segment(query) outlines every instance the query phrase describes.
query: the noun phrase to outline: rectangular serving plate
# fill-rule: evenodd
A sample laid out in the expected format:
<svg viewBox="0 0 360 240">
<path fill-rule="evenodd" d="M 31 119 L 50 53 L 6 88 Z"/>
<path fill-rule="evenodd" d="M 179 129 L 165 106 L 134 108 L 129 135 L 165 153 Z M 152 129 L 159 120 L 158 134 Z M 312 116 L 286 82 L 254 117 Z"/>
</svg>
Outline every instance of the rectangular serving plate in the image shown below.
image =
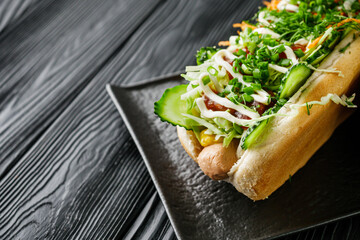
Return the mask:
<svg viewBox="0 0 360 240">
<path fill-rule="evenodd" d="M 225 182 L 213 181 L 203 174 L 199 167 L 186 153 L 178 140 L 175 127 L 170 124 L 162 122 L 154 113 L 154 102 L 160 99 L 165 89 L 185 83 L 177 74 L 176 76 L 164 77 L 130 86 L 122 87 L 107 85 L 107 90 L 120 113 L 136 144 L 143 158 L 165 207 L 178 239 L 262 239 L 276 237 L 303 230 L 360 213 L 360 162 L 358 151 L 358 136 L 354 134 L 360 131 L 360 118 L 358 110 L 336 130 L 328 142 L 322 147 L 317 152 L 302 169 L 266 200 L 254 202 L 235 190 L 231 185 Z"/>
</svg>

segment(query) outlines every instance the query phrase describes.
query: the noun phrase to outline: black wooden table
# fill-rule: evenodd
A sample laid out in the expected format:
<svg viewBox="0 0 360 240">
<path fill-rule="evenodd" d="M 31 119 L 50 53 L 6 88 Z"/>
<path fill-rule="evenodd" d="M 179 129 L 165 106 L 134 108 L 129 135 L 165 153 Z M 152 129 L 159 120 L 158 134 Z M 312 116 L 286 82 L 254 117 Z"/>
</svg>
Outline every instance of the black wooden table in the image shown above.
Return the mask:
<svg viewBox="0 0 360 240">
<path fill-rule="evenodd" d="M 105 91 L 106 83 L 118 85 L 131 83 L 184 70 L 185 66 L 194 64 L 194 53 L 202 46 L 211 46 L 235 33 L 231 23 L 252 17 L 254 13 L 246 10 L 252 4 L 260 4 L 260 1 L 206 0 L 105 0 L 1 0 L 0 5 L 0 239 L 177 239 L 141 157 L 114 105 Z M 360 239 L 360 217 L 356 216 L 281 238 L 286 239 Z"/>
</svg>

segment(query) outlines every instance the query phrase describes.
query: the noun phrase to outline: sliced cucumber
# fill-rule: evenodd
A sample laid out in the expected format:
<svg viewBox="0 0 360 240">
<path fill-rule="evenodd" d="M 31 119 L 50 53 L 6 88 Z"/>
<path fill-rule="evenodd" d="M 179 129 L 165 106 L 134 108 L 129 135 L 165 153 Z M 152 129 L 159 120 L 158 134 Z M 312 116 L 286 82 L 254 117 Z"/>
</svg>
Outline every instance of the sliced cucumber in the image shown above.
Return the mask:
<svg viewBox="0 0 360 240">
<path fill-rule="evenodd" d="M 338 35 L 333 37 L 332 38 L 325 41 L 322 48 L 310 56 L 309 57 L 309 58 L 305 60 L 312 65 L 313 66 L 314 66 L 321 63 L 331 52 L 334 47 L 336 46 L 340 39 L 340 35 Z"/>
<path fill-rule="evenodd" d="M 312 70 L 305 64 L 299 63 L 301 64 L 294 65 L 288 72 L 285 76 L 283 82 L 283 86 L 280 94 L 280 98 L 284 98 L 286 99 L 291 97 L 305 82 L 311 74 Z"/>
<path fill-rule="evenodd" d="M 188 126 L 187 122 L 187 118 L 182 115 L 182 113 L 186 113 L 186 101 L 181 99 L 182 94 L 186 93 L 188 85 L 179 85 L 169 89 L 166 89 L 160 100 L 154 103 L 154 113 L 158 115 L 162 121 L 168 122 L 175 126 L 178 125 L 190 130 L 190 126 Z"/>
<path fill-rule="evenodd" d="M 342 32 L 341 39 L 342 41 L 349 33 L 353 31 L 353 28 L 349 27 L 348 27 Z"/>
<path fill-rule="evenodd" d="M 242 143 L 241 147 L 244 149 L 247 149 L 255 143 L 258 138 L 262 133 L 269 120 L 265 120 L 253 127 L 248 129 L 248 133 L 241 139 Z"/>
<path fill-rule="evenodd" d="M 305 82 L 313 71 L 305 64 L 299 63 L 301 64 L 294 65 L 288 72 L 285 76 L 282 85 L 282 89 L 280 94 L 280 98 L 277 105 L 271 109 L 271 113 L 275 113 L 285 104 L 286 100 L 292 96 Z M 247 149 L 252 146 L 256 143 L 266 127 L 267 123 L 272 119 L 270 118 L 267 120 L 265 120 L 247 130 L 246 134 L 242 137 L 241 142 L 241 146 L 243 149 Z"/>
<path fill-rule="evenodd" d="M 340 40 L 341 36 L 340 35 L 338 36 L 331 42 L 329 44 L 327 47 L 330 49 L 333 49 L 337 44 Z"/>
<path fill-rule="evenodd" d="M 268 122 L 271 121 L 272 117 L 270 119 L 264 120 L 256 125 L 248 129 L 247 129 L 245 133 L 241 139 L 241 146 L 243 149 L 247 149 L 252 146 L 258 141 L 258 137 L 262 134 Z M 287 101 L 286 99 L 279 99 L 275 105 L 271 108 L 264 112 L 263 116 L 273 114 L 278 112 L 281 108 L 281 107 L 285 105 Z"/>
<path fill-rule="evenodd" d="M 313 66 L 314 66 L 318 64 L 326 58 L 330 53 L 330 51 L 323 53 L 311 62 L 309 63 Z"/>
</svg>

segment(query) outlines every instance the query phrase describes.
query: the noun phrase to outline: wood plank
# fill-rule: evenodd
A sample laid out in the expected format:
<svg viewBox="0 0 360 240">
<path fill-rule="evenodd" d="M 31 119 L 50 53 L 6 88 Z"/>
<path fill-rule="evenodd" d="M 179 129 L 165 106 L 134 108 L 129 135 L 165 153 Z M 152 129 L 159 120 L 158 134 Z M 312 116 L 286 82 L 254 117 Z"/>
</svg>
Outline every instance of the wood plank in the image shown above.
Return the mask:
<svg viewBox="0 0 360 240">
<path fill-rule="evenodd" d="M 69 0 L 52 3 L 46 8 L 41 8 L 9 34 L 2 38 L 0 44 L 0 146 L 0 176 L 4 175 L 39 137 L 45 130 L 64 110 L 91 80 L 97 72 L 112 56 L 152 12 L 160 4 L 158 0 L 135 2 L 128 0 L 118 1 L 114 0 L 103 2 L 96 0 L 77 1 Z"/>
<path fill-rule="evenodd" d="M 35 10 L 43 5 L 52 3 L 50 2 L 52 1 L 29 0 L 2 0 L 0 3 L 0 34 L 2 35 L 9 31 L 15 25 L 17 25 L 21 23 L 23 19 L 24 19 L 28 16 Z"/>
<path fill-rule="evenodd" d="M 124 58 L 119 62 L 123 67 L 121 71 L 113 78 L 120 79 L 122 84 L 133 83 L 137 81 L 184 70 L 186 65 L 196 65 L 195 58 L 196 51 L 202 47 L 207 46 L 215 46 L 221 40 L 227 40 L 232 35 L 237 34 L 235 29 L 232 27 L 232 23 L 253 17 L 254 13 L 247 10 L 250 5 L 256 4 L 260 5 L 262 1 L 214 1 L 210 1 L 197 1 L 193 3 L 179 3 L 180 6 L 173 6 L 169 4 L 163 6 L 163 11 L 169 13 L 173 13 L 168 16 L 161 13 L 155 15 L 156 21 L 147 21 L 142 31 L 138 31 L 125 47 L 123 52 Z M 120 82 L 117 79 L 114 83 Z"/>
<path fill-rule="evenodd" d="M 176 239 L 176 237 L 161 201 L 157 193 L 154 193 L 140 213 L 137 217 L 133 224 L 129 228 L 128 233 L 124 236 L 123 240 L 140 239 L 164 239 L 162 240 L 171 239 Z"/>
</svg>

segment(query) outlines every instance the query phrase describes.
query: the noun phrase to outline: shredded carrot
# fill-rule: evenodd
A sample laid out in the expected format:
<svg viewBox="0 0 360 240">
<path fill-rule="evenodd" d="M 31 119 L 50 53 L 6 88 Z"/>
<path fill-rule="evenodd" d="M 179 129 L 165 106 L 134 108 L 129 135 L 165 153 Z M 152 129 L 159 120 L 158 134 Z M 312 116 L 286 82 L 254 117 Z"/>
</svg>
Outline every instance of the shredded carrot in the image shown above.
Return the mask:
<svg viewBox="0 0 360 240">
<path fill-rule="evenodd" d="M 353 21 L 360 24 L 360 20 L 358 19 L 350 18 L 346 18 L 348 19 L 345 19 L 335 25 L 335 28 L 339 27 L 345 24 L 345 23 Z M 309 44 L 307 48 L 310 49 L 317 45 L 318 41 L 319 42 L 323 35 L 321 35 L 312 42 Z M 334 25 L 330 25 L 326 27 L 328 29 Z"/>
<path fill-rule="evenodd" d="M 318 37 L 313 41 L 309 44 L 307 48 L 310 49 L 317 45 L 317 44 L 320 40 L 322 37 L 322 35 Z"/>
<path fill-rule="evenodd" d="M 360 24 L 360 20 L 358 19 L 352 18 L 348 18 L 343 20 L 334 26 L 336 27 L 336 28 L 341 26 L 346 23 L 349 22 L 353 21 L 359 24 Z M 328 28 L 332 27 L 331 26 L 331 25 L 327 27 Z"/>
<path fill-rule="evenodd" d="M 314 16 L 317 16 L 319 14 L 315 12 L 312 12 L 313 17 Z M 325 15 L 323 13 L 321 16 L 321 19 L 324 19 L 325 17 Z"/>
<path fill-rule="evenodd" d="M 268 8 L 270 8 L 271 3 L 267 1 L 263 1 L 263 4 Z"/>
<path fill-rule="evenodd" d="M 277 5 L 280 3 L 280 0 L 272 0 L 271 3 L 271 9 L 273 10 L 277 9 Z"/>
<path fill-rule="evenodd" d="M 248 27 L 254 30 L 254 29 L 258 28 L 256 26 L 249 24 L 243 21 L 242 23 L 234 23 L 233 26 L 235 28 L 241 28 L 243 32 L 247 27 Z"/>
<path fill-rule="evenodd" d="M 271 10 L 275 10 L 277 9 L 277 5 L 279 4 L 281 0 L 271 0 L 271 2 L 265 1 L 263 1 L 263 4 L 267 6 L 267 8 Z"/>
<path fill-rule="evenodd" d="M 230 46 L 230 42 L 228 41 L 221 41 L 217 44 L 220 46 Z"/>
</svg>

